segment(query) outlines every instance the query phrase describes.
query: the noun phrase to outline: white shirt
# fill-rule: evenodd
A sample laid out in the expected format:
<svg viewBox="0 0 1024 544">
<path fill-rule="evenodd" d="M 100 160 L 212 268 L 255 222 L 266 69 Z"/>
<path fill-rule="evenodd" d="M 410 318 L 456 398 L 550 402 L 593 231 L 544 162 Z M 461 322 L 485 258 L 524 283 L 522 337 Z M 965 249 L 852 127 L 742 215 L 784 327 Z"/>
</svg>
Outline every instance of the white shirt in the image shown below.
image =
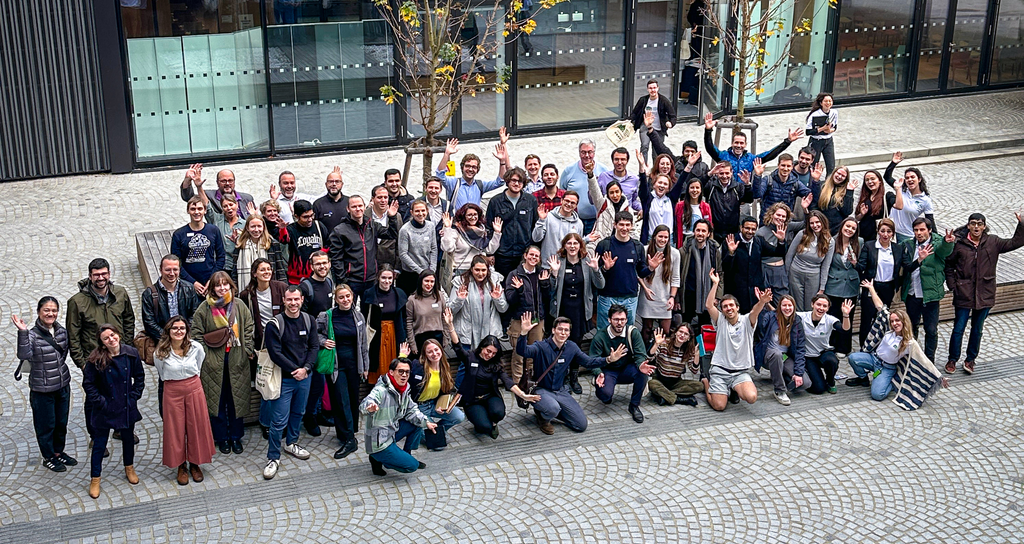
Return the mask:
<svg viewBox="0 0 1024 544">
<path fill-rule="evenodd" d="M 899 352 L 899 347 L 902 337 L 890 331 L 883 337 L 875 351 L 875 356 L 887 365 L 896 365 L 902 354 Z"/>
<path fill-rule="evenodd" d="M 803 326 L 805 338 L 805 355 L 809 357 L 818 357 L 824 351 L 833 349 L 829 342 L 836 323 L 839 321 L 836 317 L 826 313 L 822 317 L 816 326 L 812 323 L 813 317 L 813 312 L 808 311 L 804 312 L 795 312 L 800 318 Z"/>
<path fill-rule="evenodd" d="M 201 344 L 195 340 L 191 340 L 189 349 L 184 357 L 178 355 L 172 350 L 166 359 L 162 359 L 154 353 L 154 364 L 162 381 L 173 381 L 182 380 L 199 375 L 205 356 L 205 351 Z"/>
<path fill-rule="evenodd" d="M 880 282 L 888 282 L 893 280 L 894 267 L 893 242 L 890 242 L 889 248 L 884 248 L 879 241 L 875 240 L 875 245 L 877 249 L 877 260 L 875 281 Z"/>
<path fill-rule="evenodd" d="M 716 345 L 711 364 L 730 371 L 739 371 L 753 367 L 753 339 L 756 326 L 751 324 L 749 315 L 740 315 L 735 325 L 730 325 L 723 312 L 719 312 L 719 317 L 716 324 Z"/>
<path fill-rule="evenodd" d="M 261 318 L 261 322 L 264 326 L 272 320 L 274 316 L 273 311 L 271 291 L 269 287 L 265 290 L 256 292 L 257 298 L 258 310 Z"/>
<path fill-rule="evenodd" d="M 287 198 L 281 193 L 276 200 L 281 206 L 280 216 L 286 223 L 290 223 L 294 222 L 293 212 L 294 208 L 294 202 L 298 200 L 306 200 L 311 204 L 320 197 L 303 193 L 295 192 L 291 198 Z"/>
<path fill-rule="evenodd" d="M 921 269 L 919 265 L 911 274 L 911 285 L 908 294 L 918 298 L 923 298 L 923 287 L 922 287 L 920 274 Z M 931 244 L 931 240 L 923 244 L 916 241 L 915 238 L 915 252 L 912 256 L 916 257 L 918 250 Z"/>
<path fill-rule="evenodd" d="M 652 193 L 652 200 L 650 204 L 648 212 L 650 217 L 648 225 L 648 235 L 652 236 L 655 229 L 660 225 L 664 225 L 669 228 L 670 240 L 674 226 L 673 216 L 672 201 L 666 196 L 658 197 Z"/>
<path fill-rule="evenodd" d="M 916 195 L 912 195 L 908 190 L 902 190 L 903 209 L 898 210 L 893 208 L 890 213 L 890 217 L 893 221 L 895 225 L 895 233 L 909 237 L 913 236 L 913 229 L 912 224 L 915 219 L 924 215 L 934 213 L 933 204 L 929 196 L 923 193 Z"/>
<path fill-rule="evenodd" d="M 662 127 L 659 114 L 658 109 L 659 98 L 652 99 L 648 95 L 648 101 L 645 110 L 654 114 L 654 118 L 651 126 L 654 130 L 661 131 Z"/>
</svg>

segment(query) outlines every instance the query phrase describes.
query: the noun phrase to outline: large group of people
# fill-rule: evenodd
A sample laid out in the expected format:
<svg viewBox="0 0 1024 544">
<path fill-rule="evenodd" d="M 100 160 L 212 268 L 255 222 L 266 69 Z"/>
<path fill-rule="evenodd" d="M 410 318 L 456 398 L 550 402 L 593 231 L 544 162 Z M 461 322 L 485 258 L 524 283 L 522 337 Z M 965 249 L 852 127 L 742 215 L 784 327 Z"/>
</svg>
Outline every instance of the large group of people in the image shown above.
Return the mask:
<svg viewBox="0 0 1024 544">
<path fill-rule="evenodd" d="M 645 391 L 658 405 L 698 405 L 698 394 L 715 410 L 759 396 L 750 371 L 767 370 L 778 403 L 790 405 L 793 393 L 834 394 L 840 360 L 846 358 L 855 375 L 845 385 L 871 387 L 871 398 L 882 401 L 894 391 L 903 407 L 917 406 L 944 380 L 936 367 L 938 308 L 947 286 L 952 290 L 955 320 L 943 371 L 955 374 L 968 321 L 972 324 L 962 371 L 974 373 L 986 316 L 995 303 L 995 270 L 999 255 L 1024 245 L 1024 222 L 1008 240 L 989 233 L 984 215 L 975 212 L 963 228 L 938 230 L 923 173 L 913 166 L 895 173 L 903 158 L 897 151 L 884 174 L 868 170 L 858 180 L 845 166 L 836 166 L 832 136 L 839 126 L 831 95 L 818 96 L 805 123 L 810 142 L 793 156 L 785 151 L 805 130 L 794 129 L 773 149 L 755 156 L 737 131 L 726 149 L 717 149 L 711 137 L 716 121 L 706 117 L 704 151 L 688 140 L 677 157 L 663 142 L 675 119 L 650 83 L 651 95 L 634 113 L 645 149 L 631 169 L 629 149 L 613 149 L 610 167 L 598 161 L 593 140 L 579 141 L 579 160 L 560 168 L 531 153 L 515 167 L 509 135 L 503 128 L 495 152 L 499 177 L 480 180 L 481 157 L 463 154 L 458 175 L 446 173 L 448 161 L 459 153 L 458 140 L 449 140 L 435 175 L 414 198 L 393 168 L 368 195 L 345 195 L 340 167 L 329 173 L 321 196 L 299 194 L 294 173 L 282 171 L 265 202 L 237 190 L 231 170 L 216 173 L 216 188 L 204 188 L 202 164 L 190 166 L 180 187 L 190 221 L 174 232 L 157 280 L 140 294 L 142 327 L 137 327 L 131 296 L 111 279 L 109 262 L 97 257 L 66 306 L 66 326 L 59 324 L 60 302 L 49 296 L 39 301 L 34 325 L 12 316 L 18 331 L 18 357 L 30 363 L 31 407 L 45 467 L 60 472 L 78 463 L 66 450 L 71 377 L 66 357 L 82 369 L 92 477 L 88 494 L 99 497 L 101 471 L 111 430 L 122 443 L 126 478 L 135 485 L 134 452 L 147 364 L 155 368 L 163 433 L 163 462 L 183 485 L 204 480 L 202 467 L 220 455 L 243 454 L 244 418 L 257 415 L 267 444 L 263 478 L 272 479 L 280 468 L 282 451 L 299 460 L 312 456 L 299 439 L 335 427 L 338 460 L 357 452 L 360 422 L 373 473 L 412 472 L 426 466 L 412 454 L 422 444 L 433 451 L 446 448 L 446 433 L 467 420 L 477 434 L 497 440 L 507 410 L 502 388 L 523 408 L 532 409 L 540 432 L 554 434 L 556 422 L 577 433 L 587 430 L 588 419 L 578 399 L 590 387 L 603 404 L 614 403 L 616 385 L 630 385 L 626 411 L 641 424 Z M 859 352 L 851 340 L 859 307 Z M 890 307 L 899 292 L 906 310 Z M 923 348 L 915 341 L 923 321 Z"/>
</svg>

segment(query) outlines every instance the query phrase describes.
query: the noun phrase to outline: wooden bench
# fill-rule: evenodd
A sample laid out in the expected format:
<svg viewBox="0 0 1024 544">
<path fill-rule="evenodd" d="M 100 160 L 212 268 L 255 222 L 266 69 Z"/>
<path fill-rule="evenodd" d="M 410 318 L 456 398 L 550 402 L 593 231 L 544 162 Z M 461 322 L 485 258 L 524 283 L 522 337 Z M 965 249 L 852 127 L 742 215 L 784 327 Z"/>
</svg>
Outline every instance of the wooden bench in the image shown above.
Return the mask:
<svg viewBox="0 0 1024 544">
<path fill-rule="evenodd" d="M 138 258 L 138 267 L 143 283 L 147 287 L 151 286 L 160 278 L 160 264 L 162 257 L 170 253 L 172 230 L 164 230 L 162 231 L 149 231 L 137 233 L 135 237 L 136 241 Z"/>
</svg>

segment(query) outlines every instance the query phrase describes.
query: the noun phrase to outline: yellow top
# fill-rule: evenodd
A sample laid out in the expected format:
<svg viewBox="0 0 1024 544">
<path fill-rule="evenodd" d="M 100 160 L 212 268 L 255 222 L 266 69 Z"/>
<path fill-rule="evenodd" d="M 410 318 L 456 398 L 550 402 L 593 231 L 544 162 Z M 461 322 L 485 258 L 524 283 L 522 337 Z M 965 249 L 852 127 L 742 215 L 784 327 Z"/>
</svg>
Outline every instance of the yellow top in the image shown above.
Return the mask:
<svg viewBox="0 0 1024 544">
<path fill-rule="evenodd" d="M 423 369 L 429 375 L 424 385 L 420 396 L 417 402 L 424 402 L 435 399 L 440 395 L 440 373 L 429 369 Z"/>
</svg>

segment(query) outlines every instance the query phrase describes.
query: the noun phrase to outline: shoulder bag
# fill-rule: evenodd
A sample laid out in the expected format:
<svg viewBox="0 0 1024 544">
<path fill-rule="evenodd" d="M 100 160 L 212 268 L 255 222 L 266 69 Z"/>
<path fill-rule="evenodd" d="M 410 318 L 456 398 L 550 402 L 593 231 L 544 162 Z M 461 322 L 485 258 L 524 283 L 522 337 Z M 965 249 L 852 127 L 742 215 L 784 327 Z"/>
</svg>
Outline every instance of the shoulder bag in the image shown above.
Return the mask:
<svg viewBox="0 0 1024 544">
<path fill-rule="evenodd" d="M 156 346 L 156 342 L 146 334 L 144 325 L 136 335 L 132 342 L 133 347 L 135 347 L 139 353 L 141 358 L 146 365 L 154 366 L 154 355 Z M 154 314 L 159 311 L 159 305 L 160 301 L 156 285 L 149 287 L 153 300 Z"/>
<path fill-rule="evenodd" d="M 257 371 L 255 379 L 255 386 L 257 390 L 266 401 L 275 400 L 280 397 L 282 381 L 282 376 L 280 367 L 272 361 L 265 346 L 266 338 L 265 332 L 262 346 L 258 353 L 257 366 Z M 278 329 L 278 335 L 283 329 L 283 319 L 280 314 L 273 319 Z"/>
<path fill-rule="evenodd" d="M 321 374 L 333 374 L 335 370 L 336 356 L 336 348 L 320 349 L 317 356 L 316 371 Z M 325 311 L 327 322 L 326 326 L 328 339 L 333 341 L 335 339 L 333 330 L 332 317 L 332 310 Z"/>
<path fill-rule="evenodd" d="M 539 383 L 558 363 L 564 349 L 565 343 L 557 353 L 552 362 L 538 378 L 536 381 L 529 378 L 528 374 L 524 368 L 524 373 L 520 381 L 520 388 L 525 393 L 529 395 L 534 395 Z M 521 408 L 526 409 L 530 408 L 530 404 L 520 397 L 516 396 L 517 405 Z"/>
</svg>

